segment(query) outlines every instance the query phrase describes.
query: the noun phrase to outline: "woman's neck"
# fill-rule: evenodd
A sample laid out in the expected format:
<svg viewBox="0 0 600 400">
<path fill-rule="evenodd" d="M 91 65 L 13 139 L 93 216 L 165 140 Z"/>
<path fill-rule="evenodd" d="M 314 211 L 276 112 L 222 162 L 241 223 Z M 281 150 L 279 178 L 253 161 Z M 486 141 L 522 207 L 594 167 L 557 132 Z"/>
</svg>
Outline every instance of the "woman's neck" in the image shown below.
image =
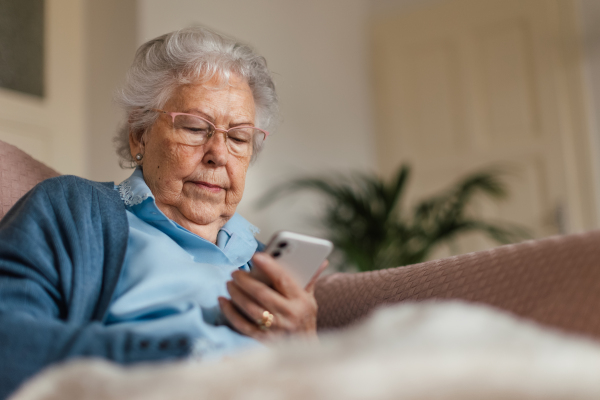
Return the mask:
<svg viewBox="0 0 600 400">
<path fill-rule="evenodd" d="M 230 218 L 218 218 L 215 220 L 206 224 L 199 224 L 192 221 L 187 218 L 175 207 L 163 205 L 157 202 L 157 207 L 164 213 L 166 217 L 175 222 L 187 230 L 212 243 L 216 244 L 218 233 L 228 220 Z"/>
</svg>

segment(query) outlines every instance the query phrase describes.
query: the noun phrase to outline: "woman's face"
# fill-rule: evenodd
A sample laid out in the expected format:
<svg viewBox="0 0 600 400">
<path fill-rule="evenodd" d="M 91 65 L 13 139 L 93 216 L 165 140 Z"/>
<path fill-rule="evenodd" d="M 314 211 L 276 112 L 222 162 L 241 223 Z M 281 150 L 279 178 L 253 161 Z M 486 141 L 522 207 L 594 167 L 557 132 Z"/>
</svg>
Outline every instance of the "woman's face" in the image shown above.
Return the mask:
<svg viewBox="0 0 600 400">
<path fill-rule="evenodd" d="M 144 178 L 155 197 L 157 205 L 166 216 L 193 232 L 211 241 L 215 241 L 218 231 L 234 213 L 244 191 L 245 179 L 251 156 L 234 156 L 229 153 L 222 133 L 215 134 L 206 144 L 199 146 L 190 146 L 175 142 L 172 133 L 172 117 L 162 113 L 156 122 L 142 137 L 142 141 L 136 141 L 131 134 L 130 145 L 132 155 L 143 153 L 142 165 Z M 180 86 L 162 109 L 171 112 L 180 112 L 198 115 L 214 123 L 217 128 L 226 129 L 242 125 L 254 125 L 255 106 L 251 90 L 246 81 L 232 74 L 228 84 L 216 78 L 206 82 Z"/>
</svg>

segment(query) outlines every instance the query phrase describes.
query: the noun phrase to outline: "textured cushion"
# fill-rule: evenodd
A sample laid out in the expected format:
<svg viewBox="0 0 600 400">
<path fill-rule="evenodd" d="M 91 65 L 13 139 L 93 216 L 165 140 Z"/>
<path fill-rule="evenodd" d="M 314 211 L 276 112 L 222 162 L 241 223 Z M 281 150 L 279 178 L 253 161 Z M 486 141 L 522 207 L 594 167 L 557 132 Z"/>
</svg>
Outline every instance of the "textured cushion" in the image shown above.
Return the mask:
<svg viewBox="0 0 600 400">
<path fill-rule="evenodd" d="M 17 200 L 30 190 L 34 186 L 42 180 L 59 175 L 59 173 L 40 162 L 34 159 L 16 147 L 2 141 L 0 141 L 0 220 Z"/>
<path fill-rule="evenodd" d="M 485 303 L 563 330 L 583 334 L 600 339 L 600 230 L 582 234 L 555 237 L 499 247 L 491 250 L 474 253 L 398 268 L 373 272 L 350 274 L 334 274 L 320 279 L 316 288 L 316 295 L 319 306 L 318 323 L 320 329 L 329 329 L 343 327 L 366 315 L 379 305 L 407 301 L 418 301 L 428 299 L 461 299 L 474 302 Z"/>
</svg>

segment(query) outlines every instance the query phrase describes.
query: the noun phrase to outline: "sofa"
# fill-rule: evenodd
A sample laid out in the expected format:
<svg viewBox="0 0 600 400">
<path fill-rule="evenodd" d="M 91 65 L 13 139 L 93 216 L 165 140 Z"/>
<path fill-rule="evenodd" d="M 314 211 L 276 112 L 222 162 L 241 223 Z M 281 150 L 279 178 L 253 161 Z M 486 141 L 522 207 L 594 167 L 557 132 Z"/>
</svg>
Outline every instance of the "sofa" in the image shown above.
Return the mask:
<svg viewBox="0 0 600 400">
<path fill-rule="evenodd" d="M 600 308 L 600 230 L 583 233 L 560 236 L 503 246 L 489 250 L 380 271 L 357 273 L 336 273 L 322 277 L 317 283 L 315 294 L 319 306 L 318 317 L 318 329 L 322 332 L 346 327 L 363 318 L 380 306 L 409 301 L 440 300 L 458 300 L 489 305 L 554 328 L 600 340 L 600 318 L 597 313 Z M 40 181 L 60 174 L 14 146 L 0 140 L 0 219 L 20 197 Z"/>
<path fill-rule="evenodd" d="M 600 399 L 600 316 L 600 230 L 525 242 L 409 266 L 364 273 L 335 273 L 320 278 L 316 287 L 320 344 L 295 341 L 277 343 L 265 350 L 240 355 L 234 359 L 215 362 L 189 360 L 153 365 L 120 366 L 104 360 L 80 359 L 52 366 L 26 382 L 11 396 L 10 400 L 37 400 L 196 399 L 273 398 L 293 400 L 306 399 L 418 399 L 431 398 L 461 400 L 489 398 L 552 399 Z M 20 197 L 38 182 L 60 174 L 11 145 L 0 141 L 0 219 Z"/>
</svg>

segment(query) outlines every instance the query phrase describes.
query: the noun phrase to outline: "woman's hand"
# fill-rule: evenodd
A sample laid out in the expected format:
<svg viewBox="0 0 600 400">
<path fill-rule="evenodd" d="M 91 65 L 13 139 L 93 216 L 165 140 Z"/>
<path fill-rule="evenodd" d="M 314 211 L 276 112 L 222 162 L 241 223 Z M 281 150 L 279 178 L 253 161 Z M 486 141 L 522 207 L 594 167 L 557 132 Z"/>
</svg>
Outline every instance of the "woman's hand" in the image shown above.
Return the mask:
<svg viewBox="0 0 600 400">
<path fill-rule="evenodd" d="M 272 288 L 253 277 L 247 272 L 239 270 L 232 273 L 233 280 L 228 282 L 227 286 L 231 299 L 220 297 L 219 302 L 222 311 L 232 327 L 241 333 L 261 341 L 265 341 L 290 334 L 296 334 L 311 338 L 316 338 L 316 327 L 317 305 L 314 295 L 314 290 L 317 274 L 304 289 L 299 286 L 291 275 L 280 266 L 275 259 L 264 253 L 256 253 L 252 259 L 254 268 L 258 269 L 272 284 Z M 328 264 L 326 260 L 318 271 L 324 270 Z M 269 312 L 273 317 L 269 323 Z"/>
</svg>

